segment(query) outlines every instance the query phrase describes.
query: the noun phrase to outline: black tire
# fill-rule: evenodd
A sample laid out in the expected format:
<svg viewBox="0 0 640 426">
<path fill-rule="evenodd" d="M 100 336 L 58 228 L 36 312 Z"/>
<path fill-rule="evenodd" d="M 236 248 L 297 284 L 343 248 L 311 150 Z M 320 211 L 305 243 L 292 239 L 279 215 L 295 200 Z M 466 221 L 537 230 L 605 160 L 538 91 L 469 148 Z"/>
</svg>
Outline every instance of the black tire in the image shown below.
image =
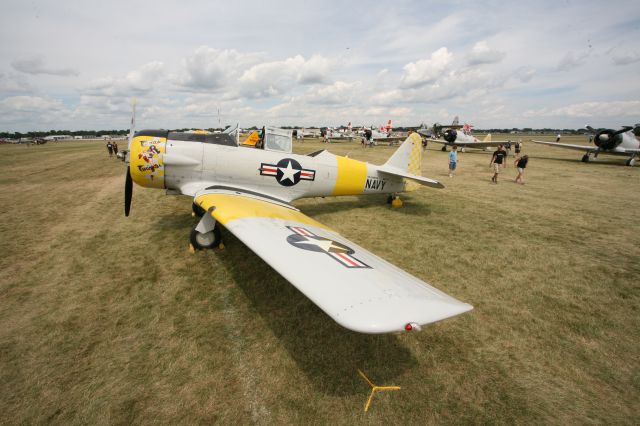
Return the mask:
<svg viewBox="0 0 640 426">
<path fill-rule="evenodd" d="M 202 217 L 206 212 L 204 209 L 197 204 L 196 203 L 192 203 L 192 210 L 195 215 L 199 217 Z"/>
<path fill-rule="evenodd" d="M 190 241 L 193 247 L 198 250 L 203 249 L 209 249 L 214 248 L 220 245 L 221 239 L 221 233 L 217 223 L 213 230 L 207 233 L 203 234 L 197 231 L 194 226 L 190 234 Z"/>
<path fill-rule="evenodd" d="M 390 194 L 387 198 L 387 204 L 391 204 L 393 200 L 393 196 L 391 195 Z"/>
<path fill-rule="evenodd" d="M 585 155 L 587 154 L 583 155 L 582 159 L 582 163 L 583 162 L 587 163 L 589 160 L 589 155 Z"/>
<path fill-rule="evenodd" d="M 446 149 L 446 145 L 443 145 L 441 149 L 444 153 L 445 152 L 448 151 Z"/>
</svg>

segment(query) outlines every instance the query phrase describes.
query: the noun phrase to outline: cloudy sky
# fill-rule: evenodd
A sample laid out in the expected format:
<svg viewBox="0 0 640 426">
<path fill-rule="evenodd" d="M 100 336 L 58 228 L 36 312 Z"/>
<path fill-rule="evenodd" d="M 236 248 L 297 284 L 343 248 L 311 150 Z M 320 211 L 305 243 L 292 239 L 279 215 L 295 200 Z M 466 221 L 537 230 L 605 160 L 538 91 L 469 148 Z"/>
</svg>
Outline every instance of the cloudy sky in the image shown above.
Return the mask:
<svg viewBox="0 0 640 426">
<path fill-rule="evenodd" d="M 132 96 L 138 99 L 138 126 L 148 128 L 210 127 L 238 122 L 242 125 L 339 125 L 348 123 L 378 125 L 391 118 L 397 126 L 452 121 L 454 114 L 478 127 L 581 127 L 587 125 L 610 127 L 640 122 L 640 8 L 639 0 L 518 2 L 512 1 L 319 1 L 183 1 L 3 0 L 0 18 L 0 125 L 2 131 L 128 128 Z"/>
</svg>

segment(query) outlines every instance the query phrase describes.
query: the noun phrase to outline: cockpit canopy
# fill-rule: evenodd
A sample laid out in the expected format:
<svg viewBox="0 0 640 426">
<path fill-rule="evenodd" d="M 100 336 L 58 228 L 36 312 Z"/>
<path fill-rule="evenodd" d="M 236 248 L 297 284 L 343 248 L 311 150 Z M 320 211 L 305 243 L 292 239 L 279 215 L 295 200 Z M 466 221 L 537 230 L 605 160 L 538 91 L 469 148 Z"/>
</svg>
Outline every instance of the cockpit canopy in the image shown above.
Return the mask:
<svg viewBox="0 0 640 426">
<path fill-rule="evenodd" d="M 292 131 L 284 129 L 273 127 L 265 127 L 264 144 L 264 150 L 287 153 L 292 153 Z"/>
</svg>

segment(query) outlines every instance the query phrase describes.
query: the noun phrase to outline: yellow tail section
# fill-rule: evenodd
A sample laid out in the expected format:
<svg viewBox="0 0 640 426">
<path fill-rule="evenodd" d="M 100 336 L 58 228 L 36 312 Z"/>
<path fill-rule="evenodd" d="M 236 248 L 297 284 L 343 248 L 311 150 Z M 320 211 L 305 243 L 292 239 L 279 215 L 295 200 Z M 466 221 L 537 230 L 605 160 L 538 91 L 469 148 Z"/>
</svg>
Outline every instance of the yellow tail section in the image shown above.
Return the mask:
<svg viewBox="0 0 640 426">
<path fill-rule="evenodd" d="M 255 146 L 256 144 L 259 140 L 259 136 L 257 131 L 253 131 L 247 138 L 247 139 L 242 142 L 242 145 L 251 146 Z"/>
<path fill-rule="evenodd" d="M 408 137 L 411 141 L 411 149 L 410 149 L 408 166 L 407 170 L 411 173 L 416 175 L 421 176 L 421 169 L 422 147 L 422 139 L 419 134 L 414 132 Z M 417 189 L 422 185 L 412 180 L 404 179 L 404 185 L 405 191 L 413 191 Z"/>
</svg>

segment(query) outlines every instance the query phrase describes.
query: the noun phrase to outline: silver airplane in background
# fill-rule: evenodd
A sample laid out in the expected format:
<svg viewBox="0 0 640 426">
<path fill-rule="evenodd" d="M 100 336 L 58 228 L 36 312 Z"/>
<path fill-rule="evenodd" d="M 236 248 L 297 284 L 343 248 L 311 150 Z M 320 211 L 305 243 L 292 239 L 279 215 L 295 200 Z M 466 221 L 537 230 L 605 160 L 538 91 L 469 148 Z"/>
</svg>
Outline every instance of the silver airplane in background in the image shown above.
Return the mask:
<svg viewBox="0 0 640 426">
<path fill-rule="evenodd" d="M 582 162 L 588 162 L 592 153 L 594 160 L 601 153 L 628 156 L 626 163 L 627 166 L 634 166 L 640 154 L 640 142 L 634 133 L 634 127 L 630 126 L 623 126 L 621 130 L 605 129 L 596 130 L 590 126 L 585 126 L 592 135 L 590 139 L 594 146 L 588 145 L 577 145 L 535 140 L 532 142 L 563 148 L 578 150 L 585 152 L 582 158 Z M 640 127 L 636 125 L 636 130 Z"/>
</svg>

